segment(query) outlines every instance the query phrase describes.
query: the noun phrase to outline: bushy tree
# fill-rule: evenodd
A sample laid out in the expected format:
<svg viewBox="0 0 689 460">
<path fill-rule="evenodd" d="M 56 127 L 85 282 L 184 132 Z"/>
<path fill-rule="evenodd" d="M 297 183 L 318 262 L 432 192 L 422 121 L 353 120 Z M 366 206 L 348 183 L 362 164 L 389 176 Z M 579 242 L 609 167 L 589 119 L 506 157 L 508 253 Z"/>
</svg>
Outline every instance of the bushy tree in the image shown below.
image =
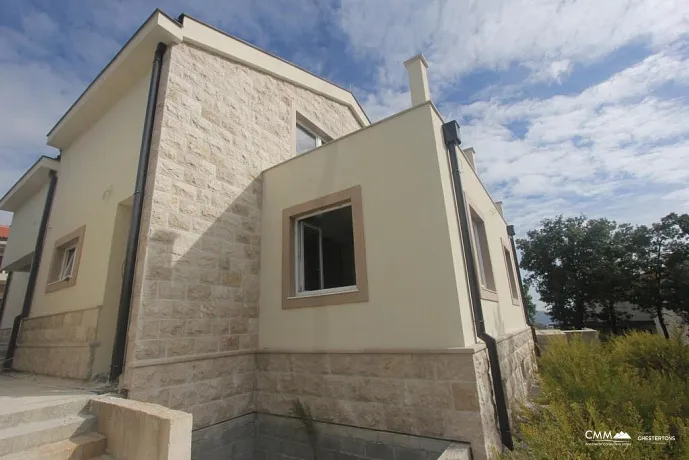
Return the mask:
<svg viewBox="0 0 689 460">
<path fill-rule="evenodd" d="M 630 226 L 618 226 L 616 222 L 605 219 L 589 219 L 584 216 L 566 218 L 559 216 L 553 219 L 543 220 L 541 228 L 527 232 L 526 238 L 516 241 L 522 253 L 521 267 L 528 271 L 526 282 L 534 286 L 544 303 L 549 307 L 549 311 L 555 322 L 564 327 L 582 329 L 587 319 L 597 316 L 609 323 L 615 333 L 621 316 L 615 305 L 625 297 L 630 284 L 629 278 L 631 270 L 627 261 L 627 247 L 631 244 L 632 230 Z"/>
<path fill-rule="evenodd" d="M 639 308 L 649 313 L 658 319 L 665 336 L 670 336 L 665 323 L 664 310 L 670 310 L 679 314 L 685 321 L 689 321 L 689 215 L 671 213 L 650 227 L 642 226 L 636 229 L 633 263 L 635 275 L 629 299 Z"/>
<path fill-rule="evenodd" d="M 671 213 L 650 227 L 622 224 L 606 219 L 589 219 L 584 216 L 566 218 L 560 216 L 542 221 L 541 228 L 529 231 L 526 238 L 516 241 L 522 252 L 521 267 L 527 270 L 526 283 L 533 285 L 558 325 L 569 328 L 583 328 L 588 319 L 596 318 L 607 324 L 613 333 L 620 333 L 622 323 L 629 317 L 617 307 L 625 301 L 657 318 L 666 337 L 670 335 L 665 324 L 664 312 L 669 309 L 680 315 L 685 321 L 689 321 L 689 215 Z"/>
</svg>

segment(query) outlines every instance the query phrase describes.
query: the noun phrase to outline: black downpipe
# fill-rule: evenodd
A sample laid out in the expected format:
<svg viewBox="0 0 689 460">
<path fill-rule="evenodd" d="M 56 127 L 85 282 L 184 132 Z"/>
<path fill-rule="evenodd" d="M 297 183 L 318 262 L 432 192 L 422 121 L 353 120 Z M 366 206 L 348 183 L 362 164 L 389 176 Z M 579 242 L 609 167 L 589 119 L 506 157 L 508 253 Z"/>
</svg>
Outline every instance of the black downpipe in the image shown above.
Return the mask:
<svg viewBox="0 0 689 460">
<path fill-rule="evenodd" d="M 160 80 L 163 57 L 168 47 L 162 42 L 157 45 L 153 61 L 147 104 L 134 192 L 133 194 L 132 213 L 126 249 L 124 269 L 116 328 L 116 332 L 111 363 L 110 376 L 110 381 L 115 382 L 122 373 L 124 364 L 127 334 L 131 305 L 131 299 L 133 288 L 142 212 L 150 152 Z"/>
<path fill-rule="evenodd" d="M 468 208 L 466 202 L 461 181 L 457 149 L 459 138 L 453 139 L 448 139 L 447 132 L 458 132 L 458 126 L 455 121 L 443 124 L 443 131 L 450 164 L 459 224 L 460 233 L 467 271 L 470 295 L 477 337 L 485 342 L 489 357 L 489 362 L 492 378 L 492 384 L 495 397 L 496 409 L 502 444 L 509 449 L 513 450 L 513 442 L 505 393 L 503 384 L 496 339 L 487 333 L 480 298 L 480 288 L 478 275 L 473 254 L 472 242 L 470 232 Z"/>
<path fill-rule="evenodd" d="M 12 361 L 15 353 L 20 327 L 23 319 L 29 317 L 33 298 L 44 246 L 44 242 L 58 179 L 56 171 L 52 170 L 49 173 L 49 186 L 39 229 L 33 255 L 25 297 L 21 313 L 15 317 L 7 352 L 3 367 L 6 369 L 12 369 Z"/>
<path fill-rule="evenodd" d="M 519 283 L 520 295 L 522 298 L 522 305 L 526 324 L 530 327 L 536 356 L 540 356 L 540 350 L 538 347 L 535 329 L 527 310 L 522 293 L 524 292 L 523 281 L 519 267 L 519 262 L 518 262 L 516 246 L 514 239 L 515 233 L 514 225 L 507 225 L 507 233 L 510 240 L 512 253 Z"/>
</svg>

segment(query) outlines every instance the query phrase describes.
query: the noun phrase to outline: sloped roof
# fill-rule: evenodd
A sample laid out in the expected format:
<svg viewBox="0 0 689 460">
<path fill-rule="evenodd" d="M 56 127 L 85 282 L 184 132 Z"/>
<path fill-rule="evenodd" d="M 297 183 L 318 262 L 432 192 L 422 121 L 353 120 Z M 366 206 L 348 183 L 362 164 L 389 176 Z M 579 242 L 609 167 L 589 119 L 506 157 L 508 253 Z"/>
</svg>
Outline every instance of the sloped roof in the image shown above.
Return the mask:
<svg viewBox="0 0 689 460">
<path fill-rule="evenodd" d="M 49 132 L 47 142 L 50 146 L 61 149 L 68 147 L 75 138 L 87 129 L 139 80 L 150 73 L 151 64 L 157 44 L 162 42 L 168 45 L 187 43 L 203 49 L 209 52 L 254 68 L 317 93 L 348 106 L 362 127 L 371 124 L 365 113 L 351 92 L 278 57 L 189 16 L 183 15 L 177 20 L 165 15 L 161 10 L 156 10 L 123 47 Z"/>
<path fill-rule="evenodd" d="M 1 227 L 0 225 L 0 240 L 7 240 L 9 236 L 10 227 L 2 225 Z"/>
</svg>

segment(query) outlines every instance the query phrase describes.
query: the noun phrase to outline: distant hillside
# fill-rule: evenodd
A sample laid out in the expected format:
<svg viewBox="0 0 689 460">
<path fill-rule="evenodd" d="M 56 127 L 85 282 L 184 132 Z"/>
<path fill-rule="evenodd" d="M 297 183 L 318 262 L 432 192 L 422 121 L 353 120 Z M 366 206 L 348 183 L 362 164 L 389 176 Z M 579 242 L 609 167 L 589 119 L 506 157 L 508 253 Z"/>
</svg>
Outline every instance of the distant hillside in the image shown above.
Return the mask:
<svg viewBox="0 0 689 460">
<path fill-rule="evenodd" d="M 535 316 L 535 323 L 546 326 L 552 324 L 553 322 L 550 317 L 549 314 L 543 311 L 537 310 Z"/>
</svg>

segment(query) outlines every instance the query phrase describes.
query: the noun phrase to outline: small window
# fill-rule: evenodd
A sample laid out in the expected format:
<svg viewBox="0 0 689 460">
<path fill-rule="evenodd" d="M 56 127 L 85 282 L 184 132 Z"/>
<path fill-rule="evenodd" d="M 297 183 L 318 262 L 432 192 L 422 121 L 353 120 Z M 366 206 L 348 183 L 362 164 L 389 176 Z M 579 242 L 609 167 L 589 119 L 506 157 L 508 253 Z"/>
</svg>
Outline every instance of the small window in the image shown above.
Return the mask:
<svg viewBox="0 0 689 460">
<path fill-rule="evenodd" d="M 485 225 L 483 219 L 480 218 L 477 213 L 472 210 L 471 214 L 472 234 L 473 243 L 481 282 L 483 288 L 488 290 L 495 291 L 495 284 L 493 274 Z"/>
<path fill-rule="evenodd" d="M 350 205 L 324 211 L 314 215 L 295 220 L 296 229 L 297 267 L 296 291 L 297 295 L 317 291 L 326 291 L 330 292 L 356 288 L 356 283 L 352 209 Z"/>
<path fill-rule="evenodd" d="M 368 291 L 361 194 L 361 187 L 353 187 L 283 210 L 283 308 L 287 309 L 364 302 L 368 300 Z"/>
<path fill-rule="evenodd" d="M 56 241 L 51 263 L 49 267 L 48 280 L 46 291 L 48 293 L 75 285 L 77 279 L 80 259 L 84 240 L 85 230 L 85 225 L 63 237 Z"/>
<path fill-rule="evenodd" d="M 510 252 L 508 249 L 503 247 L 508 275 L 511 293 L 513 300 L 518 300 L 519 296 L 516 278 L 515 275 L 515 269 L 518 269 L 513 264 Z"/>
<path fill-rule="evenodd" d="M 68 248 L 63 251 L 62 263 L 58 279 L 57 281 L 67 280 L 72 277 L 73 270 L 76 251 L 76 247 L 72 247 Z"/>
<path fill-rule="evenodd" d="M 306 128 L 299 124 L 296 124 L 296 149 L 297 155 L 314 149 L 324 144 L 322 138 L 313 133 Z"/>
</svg>

